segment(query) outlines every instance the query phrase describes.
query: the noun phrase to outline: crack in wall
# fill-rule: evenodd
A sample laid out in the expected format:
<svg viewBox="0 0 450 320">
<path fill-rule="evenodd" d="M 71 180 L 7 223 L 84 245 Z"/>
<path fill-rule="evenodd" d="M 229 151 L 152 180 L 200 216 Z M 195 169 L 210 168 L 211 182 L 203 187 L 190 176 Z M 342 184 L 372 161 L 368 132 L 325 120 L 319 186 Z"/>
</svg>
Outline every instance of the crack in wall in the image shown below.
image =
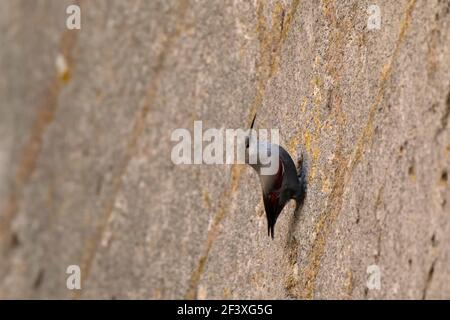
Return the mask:
<svg viewBox="0 0 450 320">
<path fill-rule="evenodd" d="M 334 80 L 334 84 L 333 88 L 328 90 L 327 100 L 322 102 L 323 81 L 316 75 L 310 83 L 313 87 L 313 96 L 311 102 L 315 107 L 314 113 L 311 120 L 315 126 L 314 132 L 304 131 L 300 131 L 289 143 L 291 153 L 296 148 L 302 138 L 307 152 L 311 158 L 309 167 L 308 182 L 309 186 L 315 181 L 320 153 L 319 139 L 321 135 L 321 130 L 323 126 L 321 119 L 321 111 L 320 107 L 325 103 L 326 108 L 330 110 L 337 121 L 338 127 L 342 128 L 345 124 L 345 117 L 342 111 L 342 98 L 340 92 L 340 80 L 341 76 L 339 72 L 343 59 L 342 48 L 344 44 L 343 35 L 347 33 L 351 25 L 347 19 L 343 21 L 343 26 L 345 30 L 341 31 L 337 19 L 330 13 L 334 12 L 335 1 L 330 1 L 325 4 L 323 10 L 334 30 L 331 35 L 332 40 L 326 54 L 328 62 L 325 68 L 327 72 Z M 289 297 L 296 298 L 301 297 L 301 291 L 299 288 L 301 281 L 298 270 L 297 261 L 299 242 L 291 240 L 296 238 L 291 235 L 286 243 L 285 256 L 287 256 L 288 266 L 294 266 L 291 272 L 289 268 L 285 280 L 285 288 Z M 341 158 L 342 142 L 342 130 L 338 130 L 334 162 Z M 302 109 L 304 109 L 309 99 L 305 99 L 302 105 Z M 328 179 L 325 184 L 329 184 Z"/>
<path fill-rule="evenodd" d="M 450 119 L 450 84 L 449 87 L 447 95 L 445 102 L 445 108 L 440 121 L 440 126 L 437 130 L 435 136 L 436 138 L 447 129 L 448 123 L 449 117 Z"/>
<path fill-rule="evenodd" d="M 427 298 L 427 294 L 433 278 L 435 267 L 436 261 L 437 263 L 437 257 L 432 263 L 428 271 L 426 280 L 422 296 L 422 300 L 424 300 Z"/>
<path fill-rule="evenodd" d="M 366 146 L 369 144 L 373 136 L 373 126 L 377 109 L 384 97 L 387 82 L 391 77 L 393 64 L 398 56 L 402 44 L 411 21 L 412 13 L 417 0 L 410 0 L 407 5 L 397 41 L 392 56 L 388 63 L 384 66 L 381 74 L 379 90 L 375 100 L 369 111 L 369 115 L 352 155 L 347 159 L 338 152 L 336 156 L 336 161 L 338 164 L 335 175 L 335 181 L 326 207 L 319 216 L 318 222 L 315 228 L 316 237 L 311 250 L 308 255 L 308 264 L 300 272 L 301 277 L 300 282 L 301 288 L 298 293 L 298 297 L 310 299 L 314 297 L 315 284 L 321 265 L 321 261 L 324 254 L 328 237 L 341 211 L 345 187 L 351 179 L 352 174 L 358 163 L 362 160 Z"/>
</svg>

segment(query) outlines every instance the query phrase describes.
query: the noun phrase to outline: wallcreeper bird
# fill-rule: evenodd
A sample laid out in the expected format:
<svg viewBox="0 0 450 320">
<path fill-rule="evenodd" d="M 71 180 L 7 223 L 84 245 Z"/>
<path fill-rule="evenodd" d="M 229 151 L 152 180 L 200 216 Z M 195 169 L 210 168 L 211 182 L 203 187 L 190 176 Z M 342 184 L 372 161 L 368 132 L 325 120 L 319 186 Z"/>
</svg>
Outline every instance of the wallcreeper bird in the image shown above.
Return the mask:
<svg viewBox="0 0 450 320">
<path fill-rule="evenodd" d="M 252 148 L 251 144 L 255 142 L 251 135 L 256 116 L 256 113 L 251 124 L 249 136 L 245 139 L 246 155 L 246 162 L 258 173 L 262 189 L 263 198 L 268 226 L 268 235 L 274 238 L 274 227 L 279 215 L 288 201 L 292 199 L 296 201 L 296 211 L 302 206 L 306 192 L 306 184 L 304 170 L 302 163 L 302 155 L 299 160 L 297 169 L 289 153 L 281 146 L 264 141 L 256 141 L 257 145 L 258 153 L 256 164 L 249 163 L 250 154 L 257 148 Z M 261 174 L 261 169 L 271 164 L 262 164 L 260 158 L 261 150 L 266 150 L 269 157 L 272 152 L 278 151 L 278 159 L 274 160 L 278 162 L 278 169 L 275 174 L 269 175 Z"/>
</svg>

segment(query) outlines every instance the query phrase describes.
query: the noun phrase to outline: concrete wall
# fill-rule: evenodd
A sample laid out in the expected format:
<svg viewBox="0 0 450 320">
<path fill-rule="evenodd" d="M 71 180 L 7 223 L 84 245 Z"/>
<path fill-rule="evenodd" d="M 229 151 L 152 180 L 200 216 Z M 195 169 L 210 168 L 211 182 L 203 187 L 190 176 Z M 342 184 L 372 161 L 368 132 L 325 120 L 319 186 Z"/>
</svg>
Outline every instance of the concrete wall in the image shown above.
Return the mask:
<svg viewBox="0 0 450 320">
<path fill-rule="evenodd" d="M 41 0 L 37 1 L 3 0 L 0 12 L 0 298 L 268 298 L 283 299 L 450 298 L 450 192 L 448 178 L 450 151 L 450 4 L 449 0 L 300 1 L 296 0 L 158 1 L 80 1 L 82 30 L 66 30 L 66 8 L 72 1 Z M 257 128 L 279 128 L 282 145 L 295 157 L 302 149 L 308 172 L 308 194 L 302 211 L 295 217 L 293 202 L 285 208 L 276 225 L 274 241 L 268 237 L 259 180 L 252 169 L 243 165 L 175 165 L 169 160 L 174 143 L 169 139 L 175 127 L 193 130 L 193 120 L 202 120 L 204 128 L 247 128 L 255 111 Z M 80 265 L 83 289 L 71 291 L 66 288 L 66 267 Z M 367 8 L 374 3 L 381 9 L 381 29 L 369 30 Z M 381 290 L 367 288 L 368 266 L 379 266 Z"/>
</svg>

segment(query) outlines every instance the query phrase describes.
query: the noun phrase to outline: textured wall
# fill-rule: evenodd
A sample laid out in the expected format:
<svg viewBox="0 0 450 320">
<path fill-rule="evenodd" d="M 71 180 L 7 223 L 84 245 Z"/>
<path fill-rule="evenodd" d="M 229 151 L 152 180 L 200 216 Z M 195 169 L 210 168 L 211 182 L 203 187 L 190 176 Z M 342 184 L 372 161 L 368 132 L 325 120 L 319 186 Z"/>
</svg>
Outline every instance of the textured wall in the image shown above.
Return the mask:
<svg viewBox="0 0 450 320">
<path fill-rule="evenodd" d="M 0 298 L 433 298 L 450 299 L 450 191 L 448 177 L 450 158 L 450 0 L 301 1 L 296 0 L 214 1 L 81 1 L 82 30 L 65 29 L 67 1 L 46 0 L 36 1 L 1 0 L 0 21 Z M 280 128 L 281 144 L 294 154 L 303 149 L 308 172 L 308 192 L 305 205 L 296 217 L 293 202 L 285 208 L 276 225 L 275 240 L 268 238 L 259 182 L 252 168 L 241 165 L 175 165 L 170 161 L 172 131 L 176 128 L 193 129 L 193 120 L 203 120 L 203 128 L 246 128 L 256 111 L 258 128 Z M 75 264 L 81 266 L 82 290 L 71 291 L 66 288 L 66 267 Z M 368 6 L 376 3 L 381 10 L 381 30 L 367 30 Z M 369 290 L 366 286 L 369 265 L 380 266 L 381 290 Z"/>
</svg>

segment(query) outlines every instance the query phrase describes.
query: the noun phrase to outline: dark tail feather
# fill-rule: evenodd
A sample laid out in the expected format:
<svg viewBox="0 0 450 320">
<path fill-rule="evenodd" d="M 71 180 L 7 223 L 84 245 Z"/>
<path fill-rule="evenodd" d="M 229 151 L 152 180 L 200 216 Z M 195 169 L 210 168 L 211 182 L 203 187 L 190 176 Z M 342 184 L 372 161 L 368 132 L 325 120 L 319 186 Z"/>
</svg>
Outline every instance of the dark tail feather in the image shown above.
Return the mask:
<svg viewBox="0 0 450 320">
<path fill-rule="evenodd" d="M 268 236 L 270 236 L 273 240 L 274 238 L 274 228 L 275 222 L 271 220 L 268 220 Z"/>
</svg>

